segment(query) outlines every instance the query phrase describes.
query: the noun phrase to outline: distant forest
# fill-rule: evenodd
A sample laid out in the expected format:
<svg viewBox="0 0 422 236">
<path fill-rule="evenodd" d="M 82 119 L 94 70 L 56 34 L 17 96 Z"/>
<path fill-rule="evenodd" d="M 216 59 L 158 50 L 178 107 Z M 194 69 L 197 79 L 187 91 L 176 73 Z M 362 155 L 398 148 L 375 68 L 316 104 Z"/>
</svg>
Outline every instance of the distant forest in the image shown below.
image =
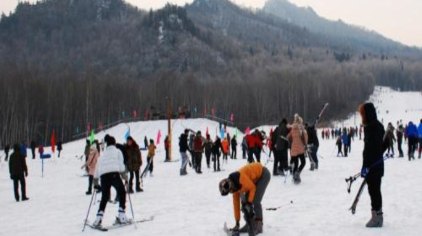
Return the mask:
<svg viewBox="0 0 422 236">
<path fill-rule="evenodd" d="M 87 127 L 98 130 L 111 123 L 122 120 L 166 117 L 167 103 L 171 104 L 173 117 L 178 117 L 179 108 L 183 107 L 196 117 L 201 117 L 214 111 L 216 116 L 229 120 L 230 114 L 234 114 L 234 125 L 242 129 L 263 124 L 276 124 L 284 117 L 291 119 L 294 113 L 300 113 L 306 121 L 313 121 L 324 103 L 331 103 L 324 119 L 338 119 L 357 109 L 358 104 L 366 100 L 373 91 L 375 85 L 384 85 L 403 90 L 422 90 L 422 51 L 398 45 L 396 49 L 388 42 L 390 51 L 381 52 L 376 43 L 362 47 L 354 40 L 330 38 L 314 33 L 264 12 L 254 12 L 240 8 L 226 0 L 205 1 L 197 0 L 185 7 L 169 6 L 157 11 L 141 11 L 119 0 L 45 0 L 35 5 L 20 3 L 13 14 L 0 16 L 0 146 L 9 143 L 34 140 L 39 143 L 46 143 L 53 129 L 60 140 L 68 141 L 80 134 L 85 134 Z"/>
</svg>

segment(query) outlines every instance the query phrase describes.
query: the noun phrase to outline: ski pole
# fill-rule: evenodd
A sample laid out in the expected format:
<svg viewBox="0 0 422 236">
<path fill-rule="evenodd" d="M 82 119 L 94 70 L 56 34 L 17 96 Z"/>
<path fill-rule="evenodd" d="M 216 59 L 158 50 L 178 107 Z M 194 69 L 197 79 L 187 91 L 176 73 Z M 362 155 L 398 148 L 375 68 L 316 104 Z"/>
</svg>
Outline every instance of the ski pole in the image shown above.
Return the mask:
<svg viewBox="0 0 422 236">
<path fill-rule="evenodd" d="M 137 228 L 135 219 L 134 214 L 133 207 L 129 191 L 129 186 L 130 185 L 126 184 L 127 193 L 128 197 L 131 210 L 132 216 L 132 217 L 134 224 L 135 228 Z"/>
<path fill-rule="evenodd" d="M 290 202 L 276 207 L 266 208 L 267 211 L 275 211 L 283 207 L 293 204 L 293 200 L 290 201 Z"/>
<path fill-rule="evenodd" d="M 83 233 L 86 226 L 87 222 L 87 221 L 91 207 L 94 197 L 95 196 L 97 191 L 95 190 L 94 189 L 94 193 L 91 198 L 91 199 L 87 213 L 84 223 L 84 225 L 82 231 Z"/>
</svg>

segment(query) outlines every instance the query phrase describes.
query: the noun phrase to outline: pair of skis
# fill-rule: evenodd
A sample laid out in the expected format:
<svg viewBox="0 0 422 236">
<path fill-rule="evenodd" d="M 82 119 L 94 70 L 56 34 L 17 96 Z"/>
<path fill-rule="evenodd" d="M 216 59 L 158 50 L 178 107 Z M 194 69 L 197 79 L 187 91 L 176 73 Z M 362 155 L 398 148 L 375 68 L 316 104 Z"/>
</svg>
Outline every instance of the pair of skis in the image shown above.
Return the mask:
<svg viewBox="0 0 422 236">
<path fill-rule="evenodd" d="M 107 227 L 101 226 L 95 226 L 91 224 L 87 223 L 85 224 L 89 227 L 93 229 L 98 230 L 104 232 L 108 231 L 109 230 L 115 229 L 127 226 L 139 223 L 142 223 L 151 221 L 155 218 L 152 216 L 151 217 L 135 221 L 131 220 L 126 223 L 121 224 L 116 222 L 112 224 L 113 225 Z"/>
</svg>

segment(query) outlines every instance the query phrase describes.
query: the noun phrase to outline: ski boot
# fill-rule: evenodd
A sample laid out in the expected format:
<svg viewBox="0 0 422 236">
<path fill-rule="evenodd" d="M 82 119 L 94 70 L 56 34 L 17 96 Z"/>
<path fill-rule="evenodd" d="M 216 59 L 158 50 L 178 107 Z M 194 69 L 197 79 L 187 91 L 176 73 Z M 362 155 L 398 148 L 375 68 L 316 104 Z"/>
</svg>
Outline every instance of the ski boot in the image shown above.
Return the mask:
<svg viewBox="0 0 422 236">
<path fill-rule="evenodd" d="M 372 210 L 371 212 L 372 216 L 371 218 L 366 225 L 366 227 L 371 228 L 378 227 L 382 227 L 383 223 L 383 214 L 382 210 L 376 211 Z"/>
<path fill-rule="evenodd" d="M 128 222 L 128 220 L 126 216 L 125 211 L 121 208 L 119 208 L 118 215 L 116 218 L 116 224 L 127 224 Z"/>
<path fill-rule="evenodd" d="M 96 218 L 93 224 L 93 226 L 97 228 L 101 227 L 102 220 L 104 213 L 103 211 L 99 211 L 97 214 Z"/>
</svg>

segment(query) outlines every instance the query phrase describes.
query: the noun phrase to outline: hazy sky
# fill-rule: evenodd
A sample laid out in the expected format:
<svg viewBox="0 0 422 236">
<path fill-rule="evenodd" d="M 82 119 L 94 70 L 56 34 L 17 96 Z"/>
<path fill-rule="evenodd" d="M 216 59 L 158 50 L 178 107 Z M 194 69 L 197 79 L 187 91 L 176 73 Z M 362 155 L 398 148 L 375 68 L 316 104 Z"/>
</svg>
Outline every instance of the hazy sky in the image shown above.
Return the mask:
<svg viewBox="0 0 422 236">
<path fill-rule="evenodd" d="M 408 45 L 422 47 L 422 0 L 289 0 L 300 6 L 311 6 L 319 15 L 329 19 L 336 20 L 341 19 L 346 22 L 356 25 L 362 26 L 368 29 L 376 31 L 392 39 Z M 154 9 L 162 7 L 167 1 L 181 5 L 192 2 L 194 0 L 125 0 L 128 2 L 141 8 L 148 9 L 152 8 Z M 0 0 L 0 11 L 7 14 L 16 7 L 18 0 Z M 252 7 L 262 7 L 266 0 L 231 0 L 241 5 Z M 31 3 L 37 0 L 30 0 Z"/>
</svg>

